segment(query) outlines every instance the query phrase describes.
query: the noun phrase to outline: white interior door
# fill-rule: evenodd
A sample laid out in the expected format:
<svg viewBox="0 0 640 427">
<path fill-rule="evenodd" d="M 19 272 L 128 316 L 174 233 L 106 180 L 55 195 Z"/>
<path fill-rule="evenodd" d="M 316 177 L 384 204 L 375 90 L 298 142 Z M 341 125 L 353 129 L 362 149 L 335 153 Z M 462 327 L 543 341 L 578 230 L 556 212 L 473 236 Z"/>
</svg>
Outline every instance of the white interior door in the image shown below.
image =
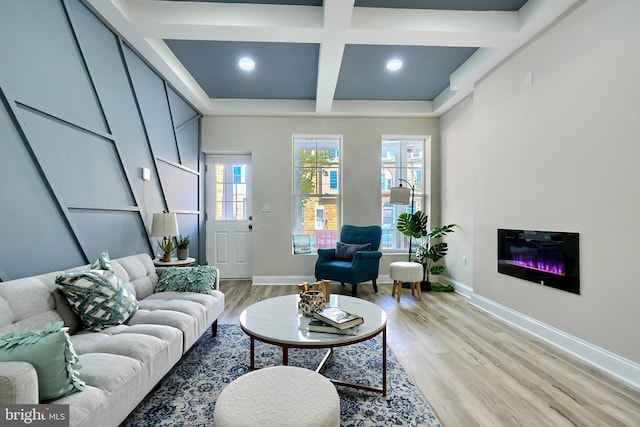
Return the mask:
<svg viewBox="0 0 640 427">
<path fill-rule="evenodd" d="M 251 232 L 252 228 L 251 197 L 251 155 L 206 155 L 206 204 L 207 210 L 206 233 L 206 256 L 208 265 L 216 265 L 220 270 L 220 277 L 230 279 L 252 278 L 252 251 Z"/>
</svg>

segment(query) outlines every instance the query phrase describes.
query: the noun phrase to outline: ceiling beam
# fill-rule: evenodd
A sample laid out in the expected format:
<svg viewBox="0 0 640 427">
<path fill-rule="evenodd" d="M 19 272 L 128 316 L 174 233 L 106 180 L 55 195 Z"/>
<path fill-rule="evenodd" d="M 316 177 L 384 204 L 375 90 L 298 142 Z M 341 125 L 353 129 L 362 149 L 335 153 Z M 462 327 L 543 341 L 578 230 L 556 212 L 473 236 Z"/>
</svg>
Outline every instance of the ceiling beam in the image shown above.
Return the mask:
<svg viewBox="0 0 640 427">
<path fill-rule="evenodd" d="M 351 20 L 355 0 L 324 0 L 324 30 L 322 40 L 320 44 L 318 64 L 318 72 L 316 94 L 316 111 L 319 113 L 330 113 L 339 75 L 345 44 L 343 34 L 348 30 Z"/>
<path fill-rule="evenodd" d="M 323 7 L 277 5 L 139 0 L 84 0 L 119 33 L 190 102 L 204 114 L 278 114 L 377 115 L 436 116 L 442 114 L 473 91 L 474 85 L 502 61 L 542 31 L 586 0 L 530 0 L 517 12 L 484 12 L 362 8 L 354 7 L 355 0 L 324 0 Z M 319 43 L 318 74 L 315 101 L 259 100 L 228 100 L 210 99 L 165 43 L 166 39 L 308 43 Z M 347 44 L 480 47 L 475 54 L 450 75 L 450 85 L 432 102 L 402 101 L 333 101 L 344 50 Z"/>
</svg>

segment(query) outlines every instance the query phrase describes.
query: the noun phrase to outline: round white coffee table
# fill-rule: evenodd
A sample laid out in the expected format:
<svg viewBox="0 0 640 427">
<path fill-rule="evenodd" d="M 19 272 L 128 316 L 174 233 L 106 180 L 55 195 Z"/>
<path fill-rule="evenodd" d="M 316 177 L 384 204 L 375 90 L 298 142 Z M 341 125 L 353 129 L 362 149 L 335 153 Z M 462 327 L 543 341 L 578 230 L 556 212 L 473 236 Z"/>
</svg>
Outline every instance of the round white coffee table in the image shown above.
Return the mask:
<svg viewBox="0 0 640 427">
<path fill-rule="evenodd" d="M 348 383 L 331 379 L 334 384 L 372 391 L 380 392 L 386 396 L 386 327 L 387 317 L 385 312 L 377 305 L 361 299 L 343 295 L 331 295 L 329 305 L 338 307 L 348 312 L 364 317 L 364 323 L 359 326 L 357 334 L 353 336 L 327 333 L 311 332 L 306 329 L 310 319 L 302 315 L 298 308 L 299 294 L 290 295 L 266 299 L 253 304 L 245 309 L 240 315 L 240 325 L 242 329 L 250 338 L 250 369 L 255 370 L 255 340 L 282 347 L 283 353 L 283 365 L 288 365 L 288 348 L 305 348 L 309 349 L 324 348 L 329 349 L 315 372 L 320 372 L 333 353 L 334 348 L 353 344 L 368 340 L 382 333 L 382 387 L 378 388 L 355 383 Z"/>
</svg>

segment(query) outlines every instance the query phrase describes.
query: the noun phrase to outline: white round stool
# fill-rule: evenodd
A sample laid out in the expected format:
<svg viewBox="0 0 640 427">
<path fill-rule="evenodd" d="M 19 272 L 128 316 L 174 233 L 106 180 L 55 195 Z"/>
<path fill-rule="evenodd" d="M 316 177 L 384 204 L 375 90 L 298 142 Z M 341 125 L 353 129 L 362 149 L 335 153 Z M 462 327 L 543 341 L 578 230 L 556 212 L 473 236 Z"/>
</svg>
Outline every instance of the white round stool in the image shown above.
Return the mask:
<svg viewBox="0 0 640 427">
<path fill-rule="evenodd" d="M 252 371 L 238 378 L 225 387 L 219 396 L 214 409 L 214 423 L 216 427 L 239 426 L 249 427 L 260 426 L 297 426 L 340 427 L 340 401 L 335 386 L 325 377 L 311 370 L 288 366 L 276 366 Z"/>
<path fill-rule="evenodd" d="M 410 283 L 412 296 L 417 292 L 418 301 L 422 301 L 420 283 L 423 277 L 423 268 L 422 264 L 414 262 L 392 262 L 390 265 L 390 276 L 393 281 L 392 296 L 394 296 L 397 290 L 397 301 L 400 302 L 401 291 L 403 282 L 407 282 Z"/>
</svg>

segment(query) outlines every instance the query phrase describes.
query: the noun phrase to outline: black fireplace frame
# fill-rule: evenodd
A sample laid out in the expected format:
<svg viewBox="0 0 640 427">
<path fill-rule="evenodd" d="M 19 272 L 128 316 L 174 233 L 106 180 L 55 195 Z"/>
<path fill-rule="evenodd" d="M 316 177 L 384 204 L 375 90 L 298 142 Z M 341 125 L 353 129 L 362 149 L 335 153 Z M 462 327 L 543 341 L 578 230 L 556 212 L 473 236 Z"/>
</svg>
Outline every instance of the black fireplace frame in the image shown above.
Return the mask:
<svg viewBox="0 0 640 427">
<path fill-rule="evenodd" d="M 579 233 L 512 229 L 498 229 L 498 255 L 497 260 L 498 272 L 504 274 L 576 294 L 580 294 L 579 242 Z M 537 248 L 550 247 L 560 251 L 563 259 L 564 275 L 555 274 L 514 264 L 510 249 L 512 245 L 508 242 L 516 242 L 523 247 Z"/>
</svg>

